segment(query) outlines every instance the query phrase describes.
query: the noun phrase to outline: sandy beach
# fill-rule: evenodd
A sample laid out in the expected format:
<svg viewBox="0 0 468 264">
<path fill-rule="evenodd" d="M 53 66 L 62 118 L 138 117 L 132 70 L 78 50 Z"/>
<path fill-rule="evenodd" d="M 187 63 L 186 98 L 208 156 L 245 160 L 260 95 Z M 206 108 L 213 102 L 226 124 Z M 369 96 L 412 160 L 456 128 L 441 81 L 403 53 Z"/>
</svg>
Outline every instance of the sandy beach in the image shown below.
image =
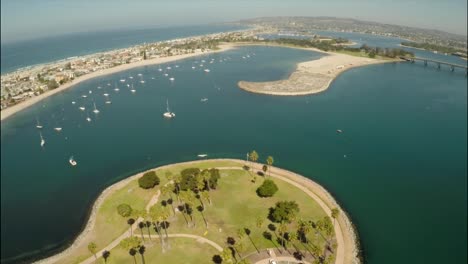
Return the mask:
<svg viewBox="0 0 468 264">
<path fill-rule="evenodd" d="M 242 89 L 250 92 L 264 94 L 284 96 L 296 96 L 319 93 L 326 90 L 337 76 L 343 72 L 351 68 L 374 64 L 390 62 L 394 62 L 394 60 L 388 60 L 374 59 L 349 55 L 345 54 L 329 52 L 324 52 L 313 48 L 308 49 L 304 48 L 305 50 L 309 50 L 326 54 L 327 55 L 317 60 L 315 60 L 299 63 L 295 71 L 286 80 L 282 80 L 266 82 L 257 82 L 239 81 L 238 86 Z"/>
<path fill-rule="evenodd" d="M 61 92 L 82 82 L 90 79 L 123 71 L 138 67 L 146 66 L 150 65 L 167 63 L 192 57 L 214 53 L 219 52 L 223 52 L 232 48 L 234 45 L 220 45 L 218 49 L 205 52 L 198 52 L 187 54 L 144 60 L 138 62 L 127 64 L 121 65 L 111 68 L 87 74 L 79 77 L 74 80 L 63 85 L 53 90 L 48 91 L 38 96 L 33 97 L 26 100 L 13 106 L 9 107 L 5 109 L 0 112 L 1 120 L 2 121 L 18 112 L 31 106 L 35 104 L 48 97 Z"/>
<path fill-rule="evenodd" d="M 290 171 L 274 167 L 270 168 L 271 173 L 274 177 L 290 183 L 305 192 L 315 200 L 329 216 L 332 208 L 338 208 L 340 212 L 334 225 L 335 232 L 338 245 L 337 252 L 337 256 L 335 264 L 360 264 L 358 242 L 358 238 L 351 222 L 346 213 L 327 190 L 317 183 L 310 179 Z M 152 170 L 164 169 L 171 166 L 185 164 L 195 164 L 203 162 L 224 161 L 230 161 L 239 163 L 239 169 L 246 162 L 242 160 L 232 159 L 212 159 L 208 160 L 194 161 L 171 164 L 158 167 L 144 171 L 129 177 L 110 186 L 104 190 L 96 200 L 94 204 L 86 226 L 82 232 L 75 240 L 71 246 L 62 252 L 48 258 L 40 260 L 33 263 L 40 264 L 62 263 L 73 254 L 75 249 L 88 243 L 94 238 L 94 225 L 96 218 L 96 214 L 106 198 L 111 194 L 124 187 L 132 181 L 140 177 L 146 172 Z M 263 164 L 249 162 L 249 166 L 253 166 L 256 170 L 261 170 Z M 219 169 L 231 169 L 234 167 L 219 167 Z"/>
</svg>

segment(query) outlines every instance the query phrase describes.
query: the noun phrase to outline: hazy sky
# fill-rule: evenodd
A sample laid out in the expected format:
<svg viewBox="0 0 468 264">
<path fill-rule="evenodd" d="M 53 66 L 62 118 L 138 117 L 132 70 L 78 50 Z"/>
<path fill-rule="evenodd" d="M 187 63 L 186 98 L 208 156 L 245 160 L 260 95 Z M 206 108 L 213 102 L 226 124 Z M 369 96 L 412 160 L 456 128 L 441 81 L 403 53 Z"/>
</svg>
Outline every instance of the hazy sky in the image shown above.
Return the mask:
<svg viewBox="0 0 468 264">
<path fill-rule="evenodd" d="M 168 25 L 203 24 L 207 23 L 233 21 L 245 18 L 251 18 L 265 16 L 330 16 L 345 17 L 387 23 L 435 29 L 466 35 L 467 27 L 467 0 L 163 0 L 48 0 L 1 0 L 1 32 L 2 42 L 62 34 L 69 32 L 81 32 L 125 28 L 138 28 Z"/>
</svg>

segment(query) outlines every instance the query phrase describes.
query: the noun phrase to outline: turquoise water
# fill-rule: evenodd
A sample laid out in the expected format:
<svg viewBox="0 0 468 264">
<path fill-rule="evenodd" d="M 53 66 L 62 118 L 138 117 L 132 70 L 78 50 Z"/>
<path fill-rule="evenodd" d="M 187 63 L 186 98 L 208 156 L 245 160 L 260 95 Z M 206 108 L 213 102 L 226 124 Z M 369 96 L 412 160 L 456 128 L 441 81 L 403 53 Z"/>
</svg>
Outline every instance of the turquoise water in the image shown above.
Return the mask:
<svg viewBox="0 0 468 264">
<path fill-rule="evenodd" d="M 263 160 L 268 154 L 275 157 L 275 165 L 300 173 L 317 181 L 330 191 L 350 214 L 359 231 L 367 263 L 467 263 L 466 245 L 467 195 L 466 185 L 467 81 L 463 72 L 454 72 L 404 63 L 378 65 L 352 69 L 342 74 L 326 92 L 315 95 L 296 97 L 279 97 L 251 94 L 236 88 L 238 80 L 262 81 L 286 78 L 297 62 L 320 58 L 318 53 L 275 47 L 244 47 L 204 58 L 211 72 L 207 74 L 200 69 L 193 70 L 190 66 L 200 64 L 200 57 L 163 65 L 173 67 L 168 73 L 176 79 L 172 83 L 158 71 L 159 66 L 144 67 L 87 81 L 70 90 L 49 98 L 2 123 L 1 138 L 1 177 L 2 263 L 16 263 L 21 259 L 51 253 L 70 242 L 80 231 L 92 202 L 106 186 L 144 169 L 170 163 L 195 159 L 198 153 L 208 153 L 210 158 L 222 157 L 243 158 L 247 151 L 256 149 Z M 93 98 L 101 112 L 97 116 L 90 112 L 93 122 L 86 122 L 86 113 L 79 111 L 77 106 L 84 105 L 91 110 Z M 118 79 L 134 76 L 136 93 L 132 94 Z M 174 120 L 163 120 L 167 97 L 176 116 Z M 42 134 L 47 142 L 41 150 L 39 134 L 35 126 L 37 116 L 44 127 Z M 79 166 L 70 167 L 67 160 L 73 154 Z M 105 105 L 102 93 L 110 93 L 111 105 Z M 111 89 L 116 81 L 120 88 L 118 94 Z M 145 84 L 139 83 L 137 73 L 142 73 Z M 56 126 L 64 127 L 61 133 L 52 130 Z M 199 101 L 204 97 L 209 99 L 205 104 Z M 216 58 L 215 63 L 209 65 L 210 58 Z M 241 59 L 248 53 L 252 59 Z"/>
</svg>

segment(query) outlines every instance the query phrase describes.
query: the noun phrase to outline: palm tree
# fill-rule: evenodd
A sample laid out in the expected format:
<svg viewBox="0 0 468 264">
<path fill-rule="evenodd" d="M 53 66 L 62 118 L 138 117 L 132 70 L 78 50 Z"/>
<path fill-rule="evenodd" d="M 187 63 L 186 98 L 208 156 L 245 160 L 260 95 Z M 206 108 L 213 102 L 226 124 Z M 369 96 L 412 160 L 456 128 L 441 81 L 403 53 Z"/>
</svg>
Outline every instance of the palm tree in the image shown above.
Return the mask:
<svg viewBox="0 0 468 264">
<path fill-rule="evenodd" d="M 245 233 L 248 237 L 250 241 L 255 248 L 258 253 L 260 253 L 259 249 L 257 247 L 250 236 L 251 230 L 248 228 L 244 228 L 244 231 Z"/>
<path fill-rule="evenodd" d="M 158 208 L 153 208 L 151 212 L 151 218 L 153 221 L 156 232 L 157 232 L 161 242 L 161 246 L 163 249 L 164 245 L 164 241 L 162 237 L 162 235 L 159 228 L 160 222 L 162 218 L 161 214 L 161 210 L 158 210 Z"/>
<path fill-rule="evenodd" d="M 129 251 L 129 254 L 133 257 L 134 261 L 135 264 L 137 264 L 135 254 L 136 256 L 137 250 L 135 248 L 131 248 Z"/>
<path fill-rule="evenodd" d="M 180 185 L 182 178 L 183 177 L 179 174 L 178 174 L 174 176 L 173 180 L 175 184 L 175 189 L 178 200 L 179 204 L 180 202 L 180 196 L 179 198 L 180 190 Z"/>
<path fill-rule="evenodd" d="M 110 252 L 106 250 L 102 252 L 102 256 L 104 260 L 105 263 L 107 263 L 107 259 L 109 258 L 110 254 Z"/>
<path fill-rule="evenodd" d="M 250 161 L 254 163 L 255 162 L 257 161 L 259 157 L 258 153 L 254 150 L 251 153 L 250 152 L 248 157 Z M 252 164 L 252 171 L 253 169 L 253 165 L 255 164 Z"/>
<path fill-rule="evenodd" d="M 269 171 L 269 176 L 271 176 L 271 171 L 270 169 L 274 162 L 274 160 L 272 156 L 268 156 L 266 160 L 267 163 L 269 167 L 270 167 L 268 171 Z"/>
<path fill-rule="evenodd" d="M 151 221 L 146 221 L 145 223 L 145 227 L 146 226 L 149 238 L 151 241 L 151 235 L 150 228 L 152 224 Z"/>
<path fill-rule="evenodd" d="M 209 181 L 211 177 L 211 172 L 210 174 L 209 170 L 206 169 L 201 172 L 201 176 L 206 183 L 206 184 L 208 191 L 212 190 L 210 188 L 210 183 Z"/>
<path fill-rule="evenodd" d="M 204 216 L 204 212 L 203 214 L 204 208 L 204 207 L 200 205 L 200 206 L 197 207 L 197 209 L 201 214 L 205 224 L 205 227 L 208 228 L 208 224 L 205 217 Z"/>
<path fill-rule="evenodd" d="M 174 215 L 175 215 L 175 211 L 174 204 L 172 203 L 174 203 L 172 198 L 170 198 L 166 201 L 167 203 L 167 204 L 171 205 L 172 210 L 173 214 Z"/>
<path fill-rule="evenodd" d="M 209 192 L 207 191 L 201 193 L 201 197 L 209 202 L 210 206 L 212 203 Z"/>
<path fill-rule="evenodd" d="M 283 247 L 286 248 L 284 241 L 285 243 L 284 235 L 287 230 L 287 226 L 282 222 L 278 227 L 278 231 L 280 235 L 281 241 Z"/>
<path fill-rule="evenodd" d="M 146 223 L 143 221 L 142 221 L 138 223 L 138 226 L 140 230 L 142 239 L 144 242 L 143 229 L 145 226 L 146 228 Z"/>
<path fill-rule="evenodd" d="M 95 259 L 96 260 L 97 260 L 97 256 L 96 255 L 97 251 L 97 247 L 96 243 L 92 242 L 91 241 L 88 245 L 88 249 L 90 253 L 91 252 L 94 255 Z"/>
<path fill-rule="evenodd" d="M 130 231 L 132 237 L 133 235 L 133 224 L 135 223 L 135 219 L 131 218 L 130 217 L 127 221 L 127 223 L 130 227 Z"/>
<path fill-rule="evenodd" d="M 237 234 L 240 240 L 241 239 L 243 238 L 245 234 L 245 230 L 241 228 L 237 230 Z"/>
<path fill-rule="evenodd" d="M 140 254 L 142 259 L 142 263 L 145 264 L 145 260 L 144 255 L 146 249 L 144 245 L 141 245 L 138 249 L 139 254 Z"/>
<path fill-rule="evenodd" d="M 265 176 L 268 169 L 268 166 L 267 165 L 263 165 L 262 168 L 262 170 L 264 174 Z"/>
</svg>

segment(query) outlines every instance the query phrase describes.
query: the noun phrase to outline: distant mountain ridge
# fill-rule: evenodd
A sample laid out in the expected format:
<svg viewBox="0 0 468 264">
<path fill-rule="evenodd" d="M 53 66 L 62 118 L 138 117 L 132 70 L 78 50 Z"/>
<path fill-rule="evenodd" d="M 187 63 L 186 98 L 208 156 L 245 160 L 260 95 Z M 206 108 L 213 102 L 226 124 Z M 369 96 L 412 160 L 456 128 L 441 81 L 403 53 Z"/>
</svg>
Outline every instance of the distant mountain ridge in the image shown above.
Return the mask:
<svg viewBox="0 0 468 264">
<path fill-rule="evenodd" d="M 433 29 L 427 29 L 405 26 L 388 24 L 370 21 L 366 21 L 350 18 L 326 17 L 301 17 L 264 17 L 240 20 L 238 23 L 248 25 L 256 25 L 276 27 L 286 30 L 319 30 L 342 31 L 348 31 L 364 33 L 368 33 L 382 35 L 397 37 L 414 41 L 454 47 L 455 48 L 466 50 L 467 46 L 467 36 L 447 32 Z"/>
</svg>

